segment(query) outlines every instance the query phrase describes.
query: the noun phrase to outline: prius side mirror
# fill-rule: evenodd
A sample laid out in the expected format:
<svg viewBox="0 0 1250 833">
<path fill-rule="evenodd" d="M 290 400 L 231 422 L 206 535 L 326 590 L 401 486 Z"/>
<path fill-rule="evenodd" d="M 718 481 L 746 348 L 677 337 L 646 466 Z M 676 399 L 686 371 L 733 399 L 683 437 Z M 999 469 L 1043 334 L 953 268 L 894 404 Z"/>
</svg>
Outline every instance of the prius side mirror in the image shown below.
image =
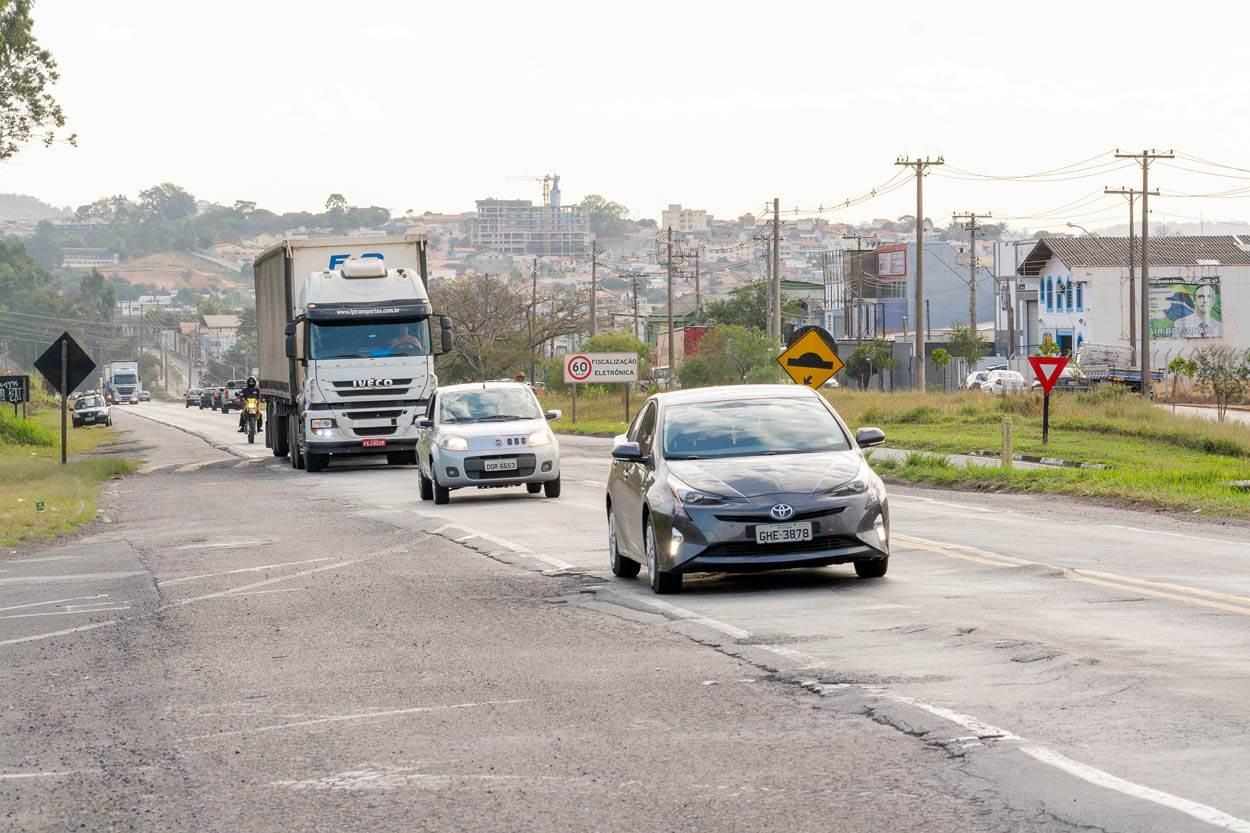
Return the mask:
<svg viewBox="0 0 1250 833">
<path fill-rule="evenodd" d="M 642 462 L 645 458 L 642 452 L 641 447 L 638 442 L 623 442 L 616 445 L 612 450 L 611 455 L 614 460 L 626 462 Z"/>
<path fill-rule="evenodd" d="M 874 427 L 865 427 L 856 430 L 856 442 L 862 448 L 878 446 L 884 443 L 885 439 L 885 434 L 881 429 Z"/>
</svg>

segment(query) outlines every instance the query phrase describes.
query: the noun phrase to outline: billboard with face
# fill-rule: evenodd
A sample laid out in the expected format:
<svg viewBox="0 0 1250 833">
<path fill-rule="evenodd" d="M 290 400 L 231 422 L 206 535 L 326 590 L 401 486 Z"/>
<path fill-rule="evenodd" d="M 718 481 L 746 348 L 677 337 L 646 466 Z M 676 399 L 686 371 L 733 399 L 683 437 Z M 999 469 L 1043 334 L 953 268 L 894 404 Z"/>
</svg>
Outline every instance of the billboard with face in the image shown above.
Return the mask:
<svg viewBox="0 0 1250 833">
<path fill-rule="evenodd" d="M 1222 336 L 1222 311 L 1220 285 L 1217 278 L 1195 282 L 1169 281 L 1151 281 L 1150 296 L 1150 329 L 1152 338 L 1213 338 Z"/>
</svg>

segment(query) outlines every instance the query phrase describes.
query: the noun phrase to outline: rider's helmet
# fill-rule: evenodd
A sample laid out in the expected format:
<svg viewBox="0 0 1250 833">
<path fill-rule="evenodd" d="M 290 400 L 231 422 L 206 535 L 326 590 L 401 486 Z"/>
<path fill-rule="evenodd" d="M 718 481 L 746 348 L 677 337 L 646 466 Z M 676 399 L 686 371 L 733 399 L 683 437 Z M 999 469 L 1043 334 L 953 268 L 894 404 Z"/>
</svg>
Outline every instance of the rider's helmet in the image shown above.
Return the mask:
<svg viewBox="0 0 1250 833">
<path fill-rule="evenodd" d="M 254 376 L 250 376 L 246 379 L 248 386 L 254 386 L 258 383 Z"/>
</svg>

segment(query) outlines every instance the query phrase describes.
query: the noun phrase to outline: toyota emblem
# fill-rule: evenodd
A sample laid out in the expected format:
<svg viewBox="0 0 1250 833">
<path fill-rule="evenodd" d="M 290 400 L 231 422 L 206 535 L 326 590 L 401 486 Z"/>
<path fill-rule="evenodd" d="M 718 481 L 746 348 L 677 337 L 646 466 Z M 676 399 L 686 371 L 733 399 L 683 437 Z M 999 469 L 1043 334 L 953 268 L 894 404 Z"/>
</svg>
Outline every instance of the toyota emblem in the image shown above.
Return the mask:
<svg viewBox="0 0 1250 833">
<path fill-rule="evenodd" d="M 774 520 L 782 521 L 790 519 L 794 514 L 794 510 L 791 505 L 782 503 L 774 505 L 770 510 L 769 514 Z"/>
</svg>

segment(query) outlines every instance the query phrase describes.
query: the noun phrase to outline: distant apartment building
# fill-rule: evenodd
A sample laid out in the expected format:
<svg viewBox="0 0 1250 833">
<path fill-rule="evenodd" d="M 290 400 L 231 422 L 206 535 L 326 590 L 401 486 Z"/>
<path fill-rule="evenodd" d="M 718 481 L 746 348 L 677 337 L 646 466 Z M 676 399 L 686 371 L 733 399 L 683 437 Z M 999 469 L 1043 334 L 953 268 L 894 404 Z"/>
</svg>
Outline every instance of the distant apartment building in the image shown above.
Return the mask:
<svg viewBox="0 0 1250 833">
<path fill-rule="evenodd" d="M 662 213 L 660 229 L 672 228 L 675 232 L 685 233 L 707 232 L 709 228 L 709 216 L 705 210 L 683 208 L 680 204 L 670 204 Z"/>
<path fill-rule="evenodd" d="M 488 199 L 476 201 L 477 215 L 470 228 L 470 242 L 475 249 L 507 255 L 532 256 L 557 256 L 582 257 L 588 252 L 590 240 L 589 212 L 578 206 L 560 206 L 556 197 L 550 205 L 535 205 L 529 200 L 508 200 Z"/>
<path fill-rule="evenodd" d="M 62 253 L 62 267 L 70 269 L 85 269 L 114 266 L 119 263 L 119 255 L 106 249 L 96 248 L 63 248 Z"/>
</svg>

